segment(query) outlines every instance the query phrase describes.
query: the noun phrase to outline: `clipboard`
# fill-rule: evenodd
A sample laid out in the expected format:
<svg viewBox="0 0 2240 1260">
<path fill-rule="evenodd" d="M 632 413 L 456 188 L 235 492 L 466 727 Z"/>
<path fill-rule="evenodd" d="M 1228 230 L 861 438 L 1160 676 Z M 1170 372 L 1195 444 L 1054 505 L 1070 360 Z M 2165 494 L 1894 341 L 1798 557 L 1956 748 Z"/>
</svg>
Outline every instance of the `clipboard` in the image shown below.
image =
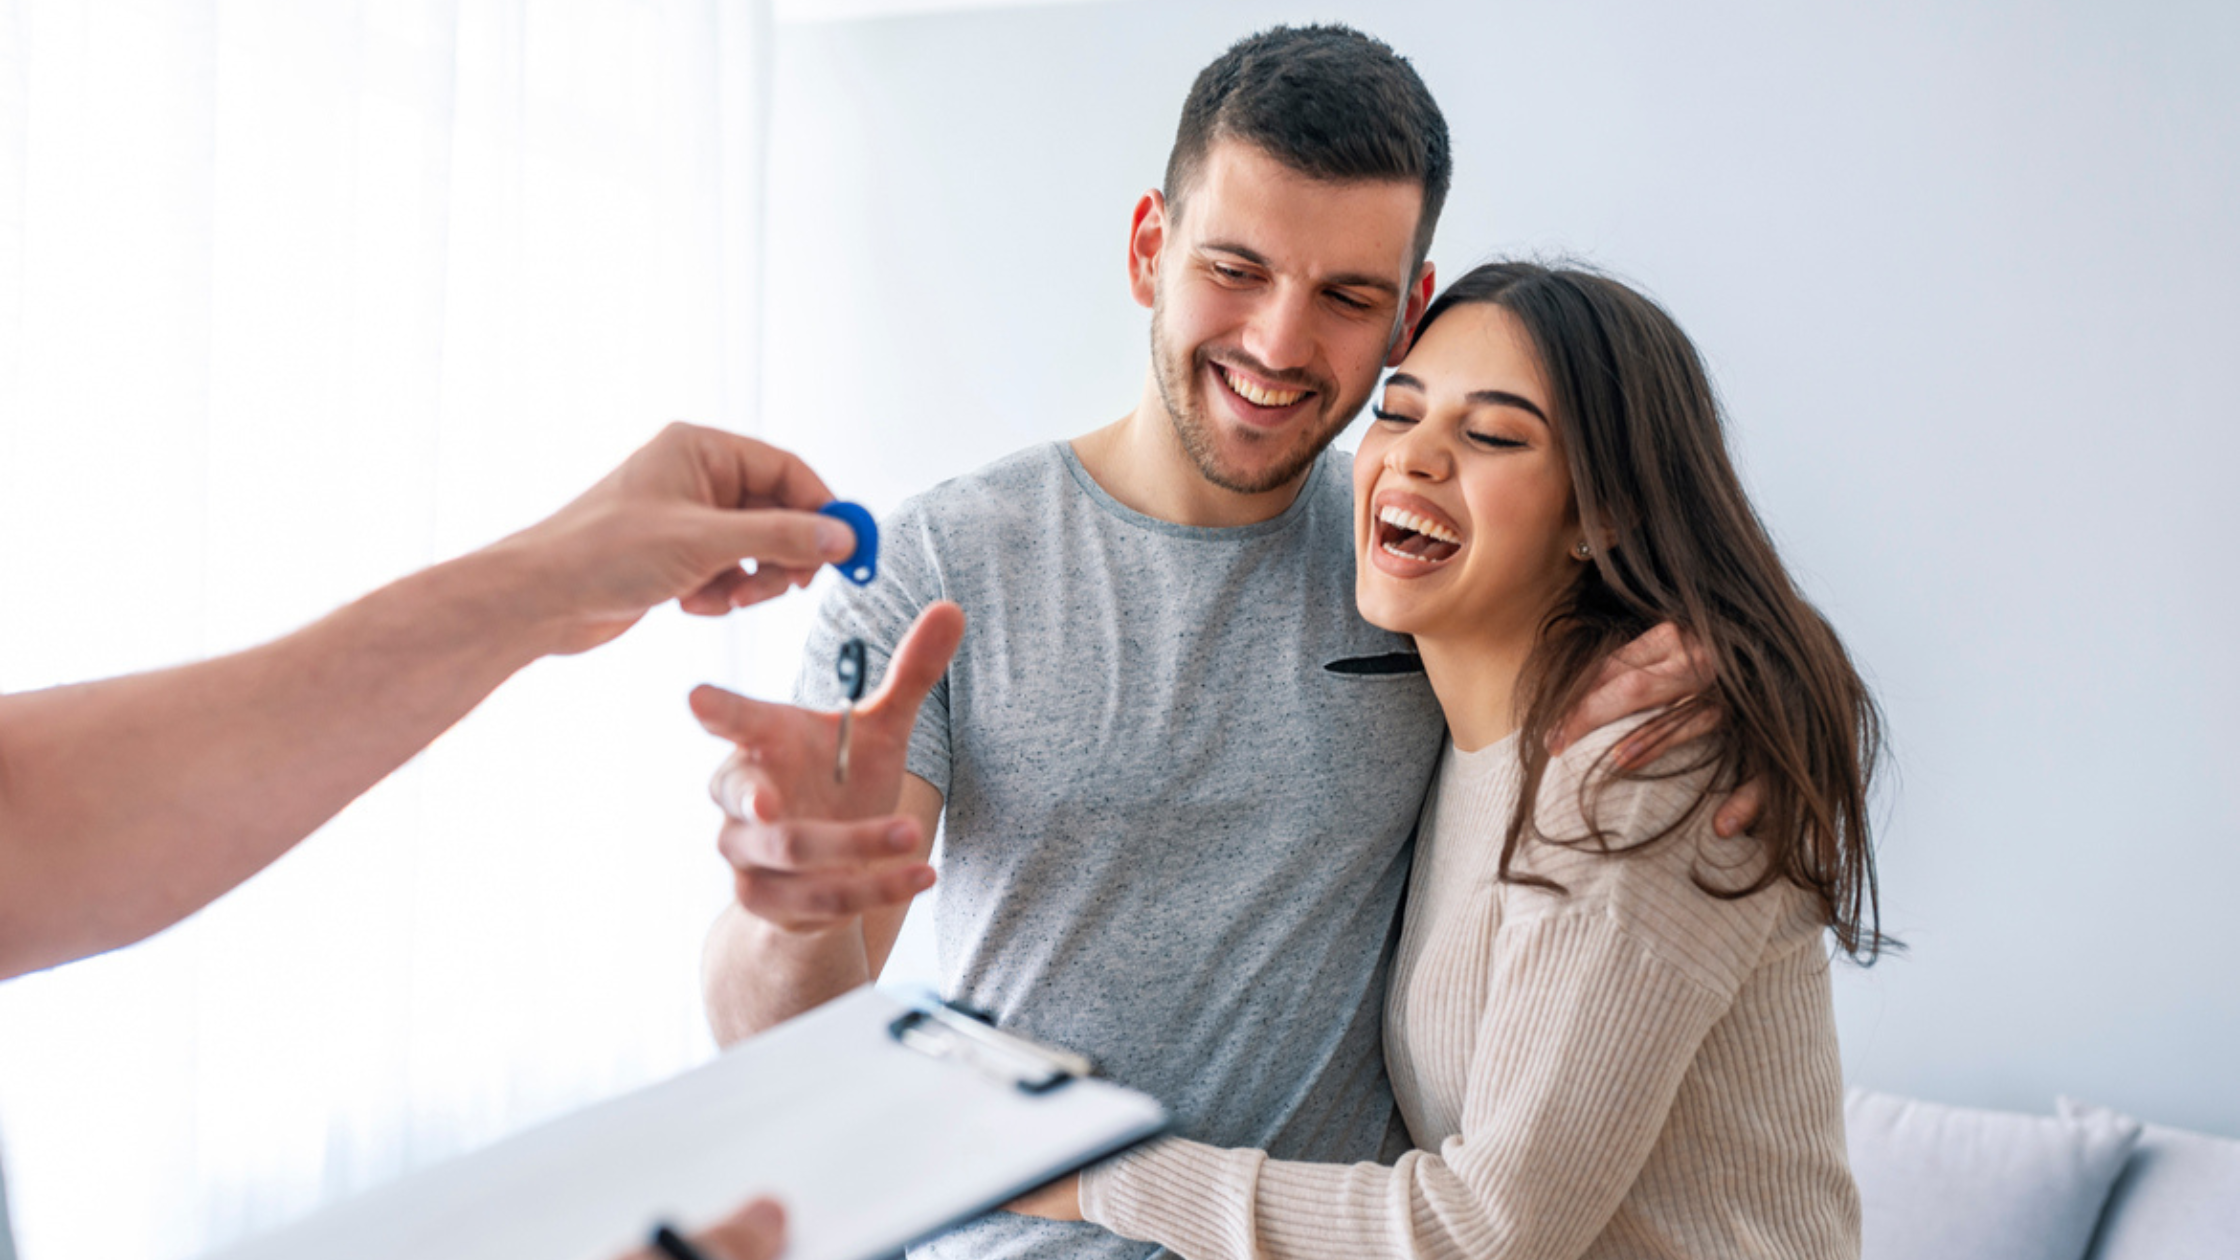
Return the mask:
<svg viewBox="0 0 2240 1260">
<path fill-rule="evenodd" d="M 677 1077 L 587 1108 L 315 1213 L 301 1221 L 208 1258 L 227 1260 L 610 1260 L 643 1243 L 657 1219 L 690 1233 L 762 1194 L 780 1199 L 788 1213 L 787 1260 L 877 1260 L 1008 1202 L 1017 1195 L 1164 1131 L 1170 1120 L 1162 1104 L 1145 1095 L 1093 1077 L 1089 1061 L 1006 1032 L 930 1000 L 911 1002 L 866 986 L 745 1042 Z"/>
</svg>

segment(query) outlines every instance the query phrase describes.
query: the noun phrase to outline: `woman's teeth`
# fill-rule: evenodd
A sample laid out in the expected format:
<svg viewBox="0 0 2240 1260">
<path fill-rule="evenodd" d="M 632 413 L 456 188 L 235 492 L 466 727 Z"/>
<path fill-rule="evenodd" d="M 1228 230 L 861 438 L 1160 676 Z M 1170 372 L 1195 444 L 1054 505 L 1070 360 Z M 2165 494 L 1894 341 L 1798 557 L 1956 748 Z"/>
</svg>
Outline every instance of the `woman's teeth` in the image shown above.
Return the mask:
<svg viewBox="0 0 2240 1260">
<path fill-rule="evenodd" d="M 1435 564 L 1449 559 L 1460 551 L 1461 539 L 1452 531 L 1430 519 L 1397 506 L 1388 505 L 1378 511 L 1377 520 L 1384 528 L 1378 544 L 1387 553 L 1407 559 Z"/>
<path fill-rule="evenodd" d="M 1378 520 L 1417 534 L 1422 534 L 1440 542 L 1459 545 L 1461 538 L 1434 521 L 1396 506 L 1387 506 L 1380 510 Z"/>
<path fill-rule="evenodd" d="M 1232 390 L 1247 400 L 1259 406 L 1277 408 L 1289 406 L 1306 397 L 1308 390 L 1281 390 L 1265 389 L 1225 369 L 1221 368 L 1220 373 L 1223 380 Z"/>
</svg>

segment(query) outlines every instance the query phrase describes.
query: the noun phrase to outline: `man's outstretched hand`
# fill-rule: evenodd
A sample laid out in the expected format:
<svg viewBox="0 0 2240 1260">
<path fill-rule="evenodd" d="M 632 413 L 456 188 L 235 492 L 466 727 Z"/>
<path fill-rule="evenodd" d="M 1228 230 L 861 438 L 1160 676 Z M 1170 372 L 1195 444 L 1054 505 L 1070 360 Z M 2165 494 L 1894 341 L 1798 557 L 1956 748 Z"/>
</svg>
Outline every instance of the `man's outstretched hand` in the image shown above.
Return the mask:
<svg viewBox="0 0 2240 1260">
<path fill-rule="evenodd" d="M 1660 624 L 1604 659 L 1585 696 L 1566 717 L 1550 740 L 1550 752 L 1559 752 L 1592 731 L 1627 717 L 1665 707 L 1697 695 L 1716 680 L 1711 661 L 1700 645 L 1670 623 Z M 1725 714 L 1708 704 L 1668 731 L 1655 736 L 1635 735 L 1619 745 L 1612 754 L 1620 770 L 1646 765 L 1677 745 L 1717 730 Z M 1757 819 L 1762 808 L 1761 784 L 1753 779 L 1741 785 L 1721 805 L 1713 820 L 1718 835 L 1730 837 L 1748 829 Z"/>
<path fill-rule="evenodd" d="M 946 670 L 964 632 L 964 614 L 957 605 L 940 601 L 926 608 L 897 648 L 879 690 L 856 707 L 847 782 L 835 781 L 839 714 L 751 700 L 717 688 L 702 686 L 690 697 L 693 711 L 706 729 L 736 745 L 711 782 L 711 794 L 726 815 L 718 847 L 734 868 L 737 900 L 746 913 L 787 931 L 806 933 L 833 929 L 874 908 L 905 904 L 935 880 L 924 859 L 931 838 L 915 820 L 894 816 L 901 794 L 909 740 L 921 704 Z"/>
</svg>

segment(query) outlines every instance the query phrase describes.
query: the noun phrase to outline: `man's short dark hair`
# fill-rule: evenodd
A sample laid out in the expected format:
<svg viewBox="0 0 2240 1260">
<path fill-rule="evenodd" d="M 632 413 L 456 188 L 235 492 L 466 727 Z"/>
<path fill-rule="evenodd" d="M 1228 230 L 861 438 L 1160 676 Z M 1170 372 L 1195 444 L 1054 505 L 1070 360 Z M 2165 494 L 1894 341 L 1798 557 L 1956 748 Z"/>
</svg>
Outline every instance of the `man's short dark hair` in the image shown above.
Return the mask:
<svg viewBox="0 0 2240 1260">
<path fill-rule="evenodd" d="M 1251 143 L 1305 176 L 1337 182 L 1380 180 L 1419 182 L 1424 192 L 1414 247 L 1416 265 L 1423 261 L 1451 181 L 1451 160 L 1446 123 L 1433 97 L 1409 63 L 1384 43 L 1345 25 L 1276 26 L 1238 41 L 1199 74 L 1186 99 L 1166 170 L 1164 192 L 1171 212 L 1179 216 L 1185 195 L 1215 140 L 1235 139 Z"/>
</svg>

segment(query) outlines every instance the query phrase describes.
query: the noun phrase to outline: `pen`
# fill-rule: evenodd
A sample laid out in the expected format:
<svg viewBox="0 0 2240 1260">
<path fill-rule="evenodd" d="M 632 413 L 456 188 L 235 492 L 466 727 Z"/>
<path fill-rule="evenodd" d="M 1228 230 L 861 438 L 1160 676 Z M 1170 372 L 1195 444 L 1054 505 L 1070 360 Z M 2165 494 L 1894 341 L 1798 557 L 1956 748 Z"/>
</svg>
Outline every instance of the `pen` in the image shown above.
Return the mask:
<svg viewBox="0 0 2240 1260">
<path fill-rule="evenodd" d="M 704 1254 L 665 1222 L 656 1224 L 650 1238 L 650 1245 L 658 1253 L 669 1260 L 708 1260 Z"/>
</svg>

